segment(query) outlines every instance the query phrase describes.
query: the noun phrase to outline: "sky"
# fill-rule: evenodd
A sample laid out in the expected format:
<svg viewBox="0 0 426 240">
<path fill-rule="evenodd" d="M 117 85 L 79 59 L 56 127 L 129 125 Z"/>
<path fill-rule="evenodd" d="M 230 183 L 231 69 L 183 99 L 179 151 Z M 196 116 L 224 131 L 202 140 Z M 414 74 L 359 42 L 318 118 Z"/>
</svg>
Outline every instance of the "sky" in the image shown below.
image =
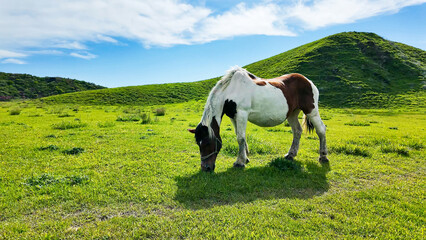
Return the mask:
<svg viewBox="0 0 426 240">
<path fill-rule="evenodd" d="M 258 1 L 210 0 L 5 0 L 0 0 L 0 72 L 25 73 L 37 76 L 64 77 L 86 81 L 108 87 L 134 86 L 139 85 L 178 82 L 192 82 L 222 76 L 228 68 L 236 65 L 243 66 L 278 54 L 299 46 L 333 34 L 350 31 L 373 32 L 389 40 L 400 42 L 425 50 L 426 46 L 426 0 L 262 0 Z"/>
</svg>

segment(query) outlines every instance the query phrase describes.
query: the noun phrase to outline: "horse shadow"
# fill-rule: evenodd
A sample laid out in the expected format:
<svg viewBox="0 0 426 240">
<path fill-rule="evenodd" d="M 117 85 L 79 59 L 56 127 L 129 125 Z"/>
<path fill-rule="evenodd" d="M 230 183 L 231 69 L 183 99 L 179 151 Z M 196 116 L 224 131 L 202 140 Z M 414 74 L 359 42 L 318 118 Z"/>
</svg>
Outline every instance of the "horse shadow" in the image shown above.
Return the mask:
<svg viewBox="0 0 426 240">
<path fill-rule="evenodd" d="M 196 209 L 211 208 L 216 206 L 227 205 L 232 205 L 238 203 L 248 203 L 260 199 L 268 200 L 269 199 L 306 199 L 321 195 L 329 189 L 329 185 L 325 174 L 331 170 L 328 164 L 320 164 L 309 162 L 304 167 L 288 170 L 280 170 L 275 167 L 269 166 L 241 169 L 229 168 L 226 172 L 214 173 L 199 172 L 189 176 L 180 176 L 175 178 L 178 188 L 174 199 L 182 204 L 185 208 Z M 299 162 L 295 162 L 300 166 Z"/>
</svg>

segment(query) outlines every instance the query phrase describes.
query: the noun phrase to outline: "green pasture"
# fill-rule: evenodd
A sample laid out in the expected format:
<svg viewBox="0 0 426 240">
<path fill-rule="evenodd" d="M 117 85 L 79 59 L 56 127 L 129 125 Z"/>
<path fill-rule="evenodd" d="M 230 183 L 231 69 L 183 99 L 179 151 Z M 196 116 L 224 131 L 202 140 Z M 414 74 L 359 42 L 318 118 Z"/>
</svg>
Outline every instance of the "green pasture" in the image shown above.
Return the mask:
<svg viewBox="0 0 426 240">
<path fill-rule="evenodd" d="M 0 239 L 333 239 L 425 239 L 425 217 L 426 115 L 423 109 L 413 109 L 407 112 L 403 109 L 319 109 L 326 125 L 330 164 L 322 165 L 317 161 L 319 141 L 315 134 L 303 134 L 299 154 L 292 164 L 281 159 L 291 145 L 292 137 L 291 128 L 284 124 L 273 128 L 263 128 L 250 124 L 247 130 L 251 161 L 245 169 L 233 169 L 232 164 L 236 158 L 237 145 L 233 127 L 228 118 L 224 116 L 221 131 L 224 147 L 218 157 L 215 173 L 200 172 L 198 147 L 187 128 L 194 128 L 201 118 L 204 101 L 193 101 L 185 103 L 147 107 L 58 105 L 50 105 L 39 103 L 1 103 L 0 109 Z"/>
</svg>

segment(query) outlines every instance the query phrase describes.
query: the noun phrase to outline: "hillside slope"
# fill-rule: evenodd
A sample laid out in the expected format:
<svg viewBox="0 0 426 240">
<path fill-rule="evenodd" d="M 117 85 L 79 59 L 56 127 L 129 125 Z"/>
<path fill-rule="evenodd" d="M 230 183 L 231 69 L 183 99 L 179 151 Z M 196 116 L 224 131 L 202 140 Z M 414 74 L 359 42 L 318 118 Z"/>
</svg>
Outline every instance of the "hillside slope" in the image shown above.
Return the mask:
<svg viewBox="0 0 426 240">
<path fill-rule="evenodd" d="M 422 50 L 407 45 L 386 40 L 373 33 L 348 32 L 333 35 L 313 42 L 261 61 L 245 66 L 248 70 L 265 78 L 270 78 L 292 72 L 300 72 L 312 80 L 320 90 L 320 103 L 331 106 L 349 106 L 378 107 L 396 100 L 395 104 L 399 103 L 416 104 L 407 99 L 407 94 L 411 95 L 422 90 L 426 77 L 426 52 Z"/>
<path fill-rule="evenodd" d="M 426 99 L 424 89 L 426 74 L 426 52 L 422 50 L 407 45 L 386 40 L 373 33 L 346 32 L 333 35 L 310 43 L 258 62 L 245 66 L 250 71 L 262 78 L 271 78 L 293 72 L 298 72 L 304 74 L 316 84 L 320 91 L 320 104 L 335 107 L 349 107 L 353 106 L 366 107 L 386 107 L 397 105 L 423 106 Z M 43 101 L 53 103 L 74 103 L 95 105 L 100 104 L 123 104 L 152 105 L 187 101 L 193 99 L 201 99 L 206 97 L 218 78 L 198 82 L 137 86 L 66 94 L 44 98 Z"/>
<path fill-rule="evenodd" d="M 158 84 L 138 86 L 123 87 L 107 89 L 95 90 L 53 96 L 41 99 L 41 101 L 48 103 L 53 103 L 66 104 L 70 103 L 74 104 L 97 105 L 151 105 L 184 102 L 191 100 L 197 100 L 205 98 L 211 89 L 220 78 L 215 78 L 213 79 L 188 83 L 180 83 Z"/>
<path fill-rule="evenodd" d="M 104 88 L 105 87 L 82 81 L 65 78 L 55 77 L 38 77 L 27 74 L 16 74 L 0 72 L 0 101 L 5 101 L 18 98 L 27 99 L 31 99 L 66 93 Z"/>
</svg>

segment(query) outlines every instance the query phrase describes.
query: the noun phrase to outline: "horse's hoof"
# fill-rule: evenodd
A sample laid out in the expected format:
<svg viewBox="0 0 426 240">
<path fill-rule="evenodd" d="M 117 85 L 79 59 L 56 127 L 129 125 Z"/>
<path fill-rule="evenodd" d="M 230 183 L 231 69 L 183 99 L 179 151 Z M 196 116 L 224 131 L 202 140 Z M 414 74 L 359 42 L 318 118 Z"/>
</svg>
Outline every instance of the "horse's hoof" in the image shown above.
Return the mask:
<svg viewBox="0 0 426 240">
<path fill-rule="evenodd" d="M 250 161 L 247 157 L 246 162 L 246 164 L 250 162 Z"/>
<path fill-rule="evenodd" d="M 245 168 L 245 165 L 240 163 L 234 163 L 233 166 L 235 168 Z"/>
<path fill-rule="evenodd" d="M 325 156 L 320 156 L 319 158 L 319 162 L 322 163 L 329 163 L 329 159 Z"/>
<path fill-rule="evenodd" d="M 284 159 L 292 161 L 294 160 L 294 157 L 288 154 L 286 155 L 285 155 Z"/>
</svg>

